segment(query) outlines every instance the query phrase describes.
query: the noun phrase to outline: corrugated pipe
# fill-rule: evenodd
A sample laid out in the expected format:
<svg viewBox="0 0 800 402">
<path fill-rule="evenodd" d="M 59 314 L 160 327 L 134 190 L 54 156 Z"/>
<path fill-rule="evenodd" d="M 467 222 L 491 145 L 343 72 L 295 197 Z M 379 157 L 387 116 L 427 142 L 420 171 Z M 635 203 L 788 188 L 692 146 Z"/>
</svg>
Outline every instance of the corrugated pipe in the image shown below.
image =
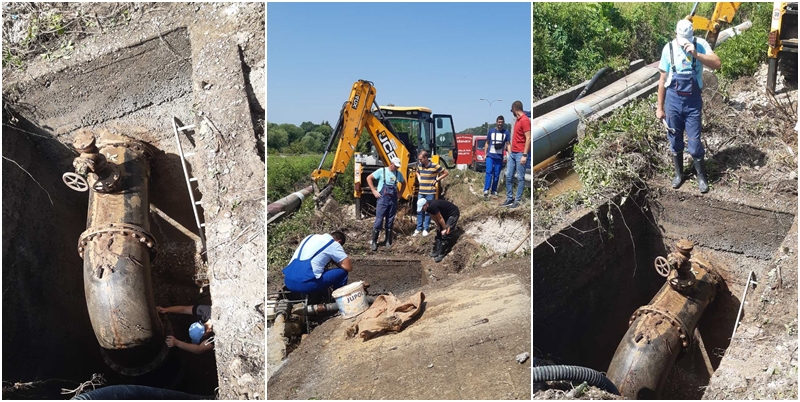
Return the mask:
<svg viewBox="0 0 800 402">
<path fill-rule="evenodd" d="M 579 366 L 561 365 L 554 365 L 550 366 L 538 366 L 532 368 L 532 374 L 533 382 L 556 381 L 563 381 L 586 382 L 590 385 L 601 389 L 607 392 L 619 395 L 618 389 L 608 378 L 598 371 L 588 368 Z"/>
<path fill-rule="evenodd" d="M 579 100 L 588 94 L 591 90 L 591 89 L 599 79 L 609 71 L 611 71 L 610 67 L 606 66 L 599 70 L 592 78 L 589 82 L 584 88 L 582 92 L 576 97 L 575 101 Z"/>
</svg>

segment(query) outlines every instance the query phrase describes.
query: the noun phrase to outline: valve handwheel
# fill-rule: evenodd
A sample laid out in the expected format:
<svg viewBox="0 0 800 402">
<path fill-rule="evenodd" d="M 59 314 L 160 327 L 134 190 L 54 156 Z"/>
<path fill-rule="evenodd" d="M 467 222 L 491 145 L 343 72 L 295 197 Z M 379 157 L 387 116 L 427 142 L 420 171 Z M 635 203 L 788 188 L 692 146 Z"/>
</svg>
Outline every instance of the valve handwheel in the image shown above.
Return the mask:
<svg viewBox="0 0 800 402">
<path fill-rule="evenodd" d="M 658 256 L 655 260 L 655 268 L 659 275 L 666 278 L 671 270 L 670 264 L 666 258 L 662 256 Z"/>
<path fill-rule="evenodd" d="M 65 184 L 71 189 L 79 192 L 83 192 L 87 191 L 89 187 L 87 182 L 85 178 L 75 173 L 71 172 L 67 172 L 62 175 L 62 179 Z"/>
</svg>

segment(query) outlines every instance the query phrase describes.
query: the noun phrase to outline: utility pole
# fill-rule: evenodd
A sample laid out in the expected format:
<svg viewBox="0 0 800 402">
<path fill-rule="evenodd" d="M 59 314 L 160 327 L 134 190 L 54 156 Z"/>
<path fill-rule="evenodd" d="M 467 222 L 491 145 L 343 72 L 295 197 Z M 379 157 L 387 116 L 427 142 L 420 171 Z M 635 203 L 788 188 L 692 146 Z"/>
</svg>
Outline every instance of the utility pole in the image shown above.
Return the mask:
<svg viewBox="0 0 800 402">
<path fill-rule="evenodd" d="M 481 98 L 478 100 L 487 101 L 489 105 L 489 113 L 488 118 L 486 124 L 486 133 L 488 136 L 489 126 L 489 122 L 491 119 L 491 104 L 497 101 L 502 101 L 501 99 L 497 99 L 490 101 L 489 100 L 484 98 Z"/>
</svg>

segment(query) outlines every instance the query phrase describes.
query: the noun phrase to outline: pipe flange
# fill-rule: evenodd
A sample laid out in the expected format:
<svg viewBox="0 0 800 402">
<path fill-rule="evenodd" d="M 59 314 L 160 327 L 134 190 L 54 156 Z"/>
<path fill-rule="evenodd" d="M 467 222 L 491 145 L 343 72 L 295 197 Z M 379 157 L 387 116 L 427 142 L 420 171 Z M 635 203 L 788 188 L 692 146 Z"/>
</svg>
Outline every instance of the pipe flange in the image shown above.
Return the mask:
<svg viewBox="0 0 800 402">
<path fill-rule="evenodd" d="M 677 292 L 682 294 L 688 290 L 692 289 L 696 285 L 698 281 L 695 275 L 690 270 L 688 274 L 693 277 L 684 279 L 679 277 L 679 273 L 677 270 L 673 270 L 668 274 L 667 280 L 670 286 Z"/>
<path fill-rule="evenodd" d="M 92 241 L 96 236 L 100 237 L 104 235 L 130 237 L 136 240 L 150 250 L 151 263 L 154 259 L 157 252 L 157 244 L 154 236 L 147 231 L 137 225 L 124 223 L 110 223 L 105 226 L 99 227 L 93 227 L 82 233 L 79 239 L 78 246 L 79 256 L 83 258 L 85 249 L 89 241 Z"/>
<path fill-rule="evenodd" d="M 657 315 L 665 319 L 673 326 L 677 328 L 683 348 L 681 353 L 685 353 L 691 345 L 692 338 L 686 331 L 687 326 L 677 317 L 676 317 L 667 311 L 653 306 L 643 306 L 634 312 L 629 321 L 629 327 L 639 317 L 643 315 Z"/>
</svg>

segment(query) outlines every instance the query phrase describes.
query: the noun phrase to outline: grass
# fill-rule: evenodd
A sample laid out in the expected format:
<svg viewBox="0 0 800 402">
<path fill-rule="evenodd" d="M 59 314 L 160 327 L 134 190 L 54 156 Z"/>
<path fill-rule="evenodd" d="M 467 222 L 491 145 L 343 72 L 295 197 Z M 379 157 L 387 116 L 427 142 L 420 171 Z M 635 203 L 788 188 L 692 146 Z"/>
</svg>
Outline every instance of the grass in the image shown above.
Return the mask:
<svg viewBox="0 0 800 402">
<path fill-rule="evenodd" d="M 143 11 L 145 7 L 127 3 L 119 3 L 107 7 L 108 13 L 104 15 L 98 15 L 93 5 L 85 3 L 51 3 L 20 2 L 16 3 L 4 3 L 2 43 L 2 67 L 12 69 L 24 69 L 24 62 L 38 56 L 46 60 L 69 59 L 75 51 L 75 41 L 88 36 L 101 33 L 106 29 L 130 22 L 134 10 Z"/>
</svg>

